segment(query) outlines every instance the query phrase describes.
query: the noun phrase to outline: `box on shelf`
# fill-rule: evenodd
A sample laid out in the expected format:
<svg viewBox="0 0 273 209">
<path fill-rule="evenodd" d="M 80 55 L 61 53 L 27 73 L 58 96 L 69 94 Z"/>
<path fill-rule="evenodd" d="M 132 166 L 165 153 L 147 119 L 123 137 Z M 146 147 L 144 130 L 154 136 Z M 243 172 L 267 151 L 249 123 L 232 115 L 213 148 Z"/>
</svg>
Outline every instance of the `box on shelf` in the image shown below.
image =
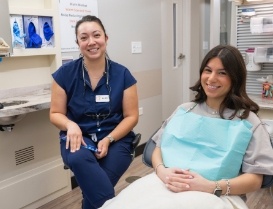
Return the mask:
<svg viewBox="0 0 273 209">
<path fill-rule="evenodd" d="M 250 20 L 250 30 L 252 34 L 257 34 L 268 33 L 272 34 L 273 32 L 273 17 L 262 17 L 252 16 Z"/>
<path fill-rule="evenodd" d="M 23 22 L 23 18 L 22 15 L 10 15 L 10 25 L 12 37 L 12 48 L 25 48 L 24 37 L 26 36 L 24 32 Z"/>
<path fill-rule="evenodd" d="M 25 44 L 26 48 L 41 48 L 42 42 L 42 40 L 39 34 L 38 20 L 38 16 L 33 16 L 23 15 L 24 30 L 26 34 L 25 40 Z"/>
<path fill-rule="evenodd" d="M 42 39 L 42 48 L 54 47 L 54 35 L 53 28 L 52 17 L 39 16 L 38 18 L 39 32 L 40 36 Z"/>
</svg>

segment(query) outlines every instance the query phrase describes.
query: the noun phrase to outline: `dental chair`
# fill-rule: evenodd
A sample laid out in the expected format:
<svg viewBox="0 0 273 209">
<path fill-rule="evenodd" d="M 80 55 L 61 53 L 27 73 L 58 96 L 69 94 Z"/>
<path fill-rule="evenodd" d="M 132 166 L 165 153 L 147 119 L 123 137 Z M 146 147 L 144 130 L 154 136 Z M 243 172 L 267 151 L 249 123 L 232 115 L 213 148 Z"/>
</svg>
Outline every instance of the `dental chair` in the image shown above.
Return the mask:
<svg viewBox="0 0 273 209">
<path fill-rule="evenodd" d="M 132 161 L 135 157 L 135 155 L 136 149 L 141 139 L 141 134 L 139 133 L 138 132 L 135 136 L 134 140 L 132 142 L 133 153 L 131 154 L 132 156 Z"/>
<path fill-rule="evenodd" d="M 153 150 L 155 149 L 156 143 L 152 140 L 152 136 L 147 142 L 144 148 L 144 149 L 142 157 L 142 162 L 147 166 L 153 168 L 152 163 L 152 159 L 151 161 Z M 268 188 L 272 186 L 273 184 L 273 175 L 264 175 L 263 178 L 263 180 L 261 188 Z M 270 192 L 271 190 L 273 188 L 270 188 Z M 156 133 L 155 131 L 154 135 Z"/>
</svg>

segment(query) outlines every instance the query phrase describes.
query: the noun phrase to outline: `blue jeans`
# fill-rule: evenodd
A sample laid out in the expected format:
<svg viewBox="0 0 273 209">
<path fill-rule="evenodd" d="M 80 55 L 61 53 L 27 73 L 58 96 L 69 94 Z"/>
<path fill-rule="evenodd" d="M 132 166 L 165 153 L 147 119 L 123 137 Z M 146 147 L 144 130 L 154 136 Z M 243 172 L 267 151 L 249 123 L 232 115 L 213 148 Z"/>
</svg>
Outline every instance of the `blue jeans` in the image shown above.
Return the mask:
<svg viewBox="0 0 273 209">
<path fill-rule="evenodd" d="M 101 159 L 97 159 L 92 151 L 82 147 L 77 151 L 75 153 L 71 153 L 70 150 L 65 148 L 65 143 L 67 142 L 61 140 L 61 154 L 64 162 L 73 172 L 76 180 L 83 193 L 83 209 L 95 209 L 100 207 L 108 200 L 114 197 L 115 195 L 114 187 L 120 178 L 124 173 L 127 169 L 132 161 L 132 138 L 124 138 L 111 144 L 109 147 L 107 156 Z M 84 137 L 85 142 L 88 144 L 96 145 L 91 139 Z"/>
</svg>

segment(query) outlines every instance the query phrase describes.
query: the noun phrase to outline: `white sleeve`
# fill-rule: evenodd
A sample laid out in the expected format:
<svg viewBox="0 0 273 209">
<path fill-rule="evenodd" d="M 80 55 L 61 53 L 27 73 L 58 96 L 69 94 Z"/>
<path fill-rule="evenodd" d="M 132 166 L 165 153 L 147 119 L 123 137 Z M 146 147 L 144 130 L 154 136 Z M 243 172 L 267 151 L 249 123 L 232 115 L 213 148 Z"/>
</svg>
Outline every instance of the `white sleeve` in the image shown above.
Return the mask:
<svg viewBox="0 0 273 209">
<path fill-rule="evenodd" d="M 273 173 L 273 149 L 271 143 L 269 134 L 259 118 L 256 116 L 250 115 L 251 119 L 250 121 L 253 125 L 253 133 L 252 138 L 249 144 L 243 160 L 242 167 L 242 172 L 246 173 L 250 173 L 263 174 L 272 175 Z"/>
</svg>

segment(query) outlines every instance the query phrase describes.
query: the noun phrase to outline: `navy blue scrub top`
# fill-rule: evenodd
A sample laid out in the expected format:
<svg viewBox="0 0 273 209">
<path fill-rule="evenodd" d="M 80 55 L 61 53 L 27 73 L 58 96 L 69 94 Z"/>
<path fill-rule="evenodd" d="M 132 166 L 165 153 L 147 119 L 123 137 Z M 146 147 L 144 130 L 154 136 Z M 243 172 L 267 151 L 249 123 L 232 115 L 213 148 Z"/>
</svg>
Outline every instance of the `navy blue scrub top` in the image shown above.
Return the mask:
<svg viewBox="0 0 273 209">
<path fill-rule="evenodd" d="M 105 72 L 94 91 L 92 90 L 87 70 L 82 71 L 83 68 L 82 63 L 82 58 L 79 59 L 69 62 L 60 67 L 57 71 L 52 74 L 55 81 L 63 88 L 67 95 L 67 117 L 71 120 L 78 124 L 81 129 L 84 136 L 95 134 L 98 140 L 102 139 L 112 131 L 123 119 L 123 114 L 122 103 L 124 90 L 135 84 L 137 82 L 130 72 L 127 68 L 117 63 L 110 60 L 108 62 L 108 71 L 106 66 Z M 109 95 L 110 101 L 108 102 L 100 102 L 96 101 L 96 97 L 101 95 Z M 107 86 L 107 71 L 109 74 L 109 83 Z M 131 136 L 135 135 L 131 131 L 127 136 Z M 67 133 L 61 130 L 60 135 L 66 134 Z M 84 71 L 85 85 L 83 78 L 83 73 Z"/>
</svg>

